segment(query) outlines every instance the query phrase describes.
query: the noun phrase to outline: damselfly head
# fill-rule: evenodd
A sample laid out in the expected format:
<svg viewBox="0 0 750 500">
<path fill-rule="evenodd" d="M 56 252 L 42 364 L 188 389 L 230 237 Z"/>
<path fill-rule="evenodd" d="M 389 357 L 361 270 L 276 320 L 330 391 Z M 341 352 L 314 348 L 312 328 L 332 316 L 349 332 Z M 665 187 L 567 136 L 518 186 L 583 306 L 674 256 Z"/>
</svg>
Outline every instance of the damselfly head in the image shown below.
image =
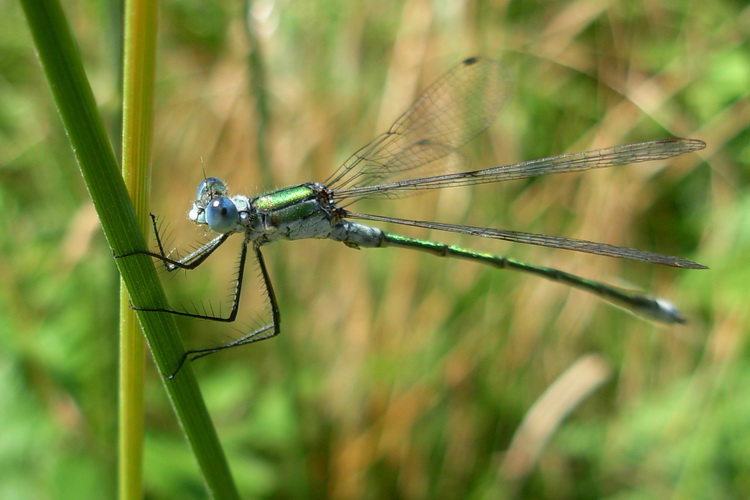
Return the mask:
<svg viewBox="0 0 750 500">
<path fill-rule="evenodd" d="M 196 198 L 188 215 L 189 219 L 199 224 L 209 224 L 206 218 L 206 210 L 213 199 L 226 198 L 228 191 L 225 183 L 221 180 L 217 178 L 211 177 L 203 180 L 199 185 L 196 194 Z"/>
</svg>

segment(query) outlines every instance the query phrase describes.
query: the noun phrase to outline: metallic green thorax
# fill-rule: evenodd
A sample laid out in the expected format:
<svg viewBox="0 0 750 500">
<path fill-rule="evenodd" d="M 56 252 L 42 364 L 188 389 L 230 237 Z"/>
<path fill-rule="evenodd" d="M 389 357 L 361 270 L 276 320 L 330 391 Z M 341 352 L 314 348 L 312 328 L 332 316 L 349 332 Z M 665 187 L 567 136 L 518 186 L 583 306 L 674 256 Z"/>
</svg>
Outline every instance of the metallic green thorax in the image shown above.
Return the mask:
<svg viewBox="0 0 750 500">
<path fill-rule="evenodd" d="M 258 210 L 265 211 L 272 211 L 288 207 L 306 199 L 313 197 L 315 193 L 310 184 L 303 184 L 298 186 L 284 188 L 261 195 L 255 199 L 253 204 Z"/>
<path fill-rule="evenodd" d="M 252 202 L 255 209 L 266 214 L 269 218 L 269 222 L 274 226 L 303 220 L 314 214 L 321 214 L 321 207 L 317 198 L 318 193 L 309 183 L 289 188 L 282 189 L 261 195 Z"/>
</svg>

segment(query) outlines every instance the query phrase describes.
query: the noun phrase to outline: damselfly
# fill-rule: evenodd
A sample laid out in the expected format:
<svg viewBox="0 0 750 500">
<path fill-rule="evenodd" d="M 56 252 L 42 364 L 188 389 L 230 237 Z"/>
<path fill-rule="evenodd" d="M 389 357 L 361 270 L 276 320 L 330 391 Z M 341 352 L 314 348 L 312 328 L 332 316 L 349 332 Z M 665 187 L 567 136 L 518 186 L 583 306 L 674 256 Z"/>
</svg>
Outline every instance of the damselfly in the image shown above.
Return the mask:
<svg viewBox="0 0 750 500">
<path fill-rule="evenodd" d="M 357 151 L 324 183 L 310 182 L 250 197 L 243 195 L 230 196 L 224 181 L 206 177 L 199 186 L 188 218 L 200 225 L 206 225 L 220 235 L 180 260 L 169 258 L 165 252 L 154 221 L 159 253 L 143 252 L 164 262 L 168 270 L 197 268 L 234 233 L 244 235 L 230 314 L 225 317 L 172 310 L 145 309 L 216 321 L 231 322 L 236 320 L 248 249 L 257 260 L 272 314 L 272 322 L 224 345 L 188 351 L 182 359 L 175 374 L 187 358 L 195 359 L 229 348 L 263 340 L 280 334 L 280 312 L 261 250 L 264 245 L 283 239 L 329 238 L 355 248 L 399 247 L 423 251 L 442 257 L 456 257 L 504 269 L 511 269 L 536 275 L 590 292 L 628 311 L 665 323 L 685 322 L 676 308 L 667 300 L 615 287 L 552 268 L 534 265 L 514 259 L 441 243 L 394 234 L 353 220 L 384 222 L 643 261 L 677 267 L 699 269 L 706 267 L 687 259 L 589 241 L 521 232 L 372 215 L 351 211 L 350 206 L 361 199 L 376 197 L 390 198 L 421 191 L 521 179 L 555 173 L 566 173 L 664 159 L 705 148 L 704 141 L 689 139 L 665 139 L 558 156 L 474 171 L 419 177 L 418 173 L 461 154 L 456 151 L 490 126 L 508 96 L 509 80 L 506 70 L 499 62 L 483 58 L 469 58 L 447 73 L 425 91 L 389 130 Z"/>
</svg>

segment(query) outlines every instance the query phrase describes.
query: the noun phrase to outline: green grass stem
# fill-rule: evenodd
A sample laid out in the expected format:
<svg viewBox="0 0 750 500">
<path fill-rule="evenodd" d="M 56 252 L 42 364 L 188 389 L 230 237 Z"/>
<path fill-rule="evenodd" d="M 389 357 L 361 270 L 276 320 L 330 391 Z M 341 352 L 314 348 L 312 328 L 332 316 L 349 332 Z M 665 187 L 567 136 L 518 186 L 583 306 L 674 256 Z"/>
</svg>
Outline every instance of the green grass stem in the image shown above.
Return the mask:
<svg viewBox="0 0 750 500">
<path fill-rule="evenodd" d="M 46 76 L 72 147 L 103 228 L 114 255 L 119 255 L 146 248 L 142 226 L 137 219 L 124 182 L 119 172 L 114 152 L 108 139 L 83 67 L 79 52 L 60 5 L 56 0 L 21 1 Z M 225 458 L 190 366 L 186 366 L 174 380 L 164 384 L 201 469 L 213 498 L 239 498 Z M 138 317 L 161 374 L 171 373 L 184 351 L 175 322 L 170 315 L 139 313 Z M 166 299 L 151 259 L 144 255 L 115 260 L 135 306 L 166 307 Z M 139 112 L 142 123 L 149 119 L 150 109 L 144 108 Z M 147 154 L 147 138 L 139 152 Z M 128 419 L 142 417 L 129 413 L 121 415 Z M 137 106 L 143 105 L 144 98 L 134 100 Z M 132 161 L 145 163 L 145 156 Z M 136 89 L 126 84 L 126 93 Z M 146 79 L 146 74 L 132 76 Z"/>
</svg>

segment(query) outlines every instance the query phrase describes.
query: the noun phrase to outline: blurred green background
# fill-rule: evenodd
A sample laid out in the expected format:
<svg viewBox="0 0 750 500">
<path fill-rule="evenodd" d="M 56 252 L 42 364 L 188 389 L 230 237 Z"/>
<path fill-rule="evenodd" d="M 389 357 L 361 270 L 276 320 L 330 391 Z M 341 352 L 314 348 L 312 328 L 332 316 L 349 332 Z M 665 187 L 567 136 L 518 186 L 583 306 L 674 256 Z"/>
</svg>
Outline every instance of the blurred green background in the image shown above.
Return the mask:
<svg viewBox="0 0 750 500">
<path fill-rule="evenodd" d="M 494 127 L 465 150 L 476 168 L 605 146 L 675 136 L 704 139 L 707 149 L 672 161 L 364 204 L 359 209 L 381 214 L 564 235 L 688 257 L 711 267 L 709 271 L 684 271 L 567 252 L 407 230 L 400 231 L 507 255 L 670 298 L 689 318 L 688 325 L 662 328 L 620 311 L 587 294 L 531 277 L 399 250 L 355 251 L 329 241 L 280 242 L 266 250 L 282 312 L 283 334 L 275 340 L 206 358 L 194 365 L 241 491 L 245 498 L 741 498 L 750 494 L 750 397 L 750 364 L 747 360 L 750 228 L 750 9 L 744 1 L 501 1 L 305 1 L 211 2 L 190 0 L 162 2 L 153 160 L 152 209 L 165 222 L 171 247 L 187 248 L 205 239 L 185 216 L 203 174 L 225 178 L 235 192 L 252 193 L 299 182 L 324 180 L 348 155 L 386 128 L 428 83 L 463 58 L 477 54 L 503 60 L 515 76 L 514 95 Z M 0 3 L 0 199 L 2 284 L 0 300 L 0 498 L 105 498 L 114 496 L 118 277 L 36 58 L 21 10 L 15 2 Z M 147 396 L 146 486 L 149 498 L 206 498 L 199 472 L 176 423 L 159 379 L 151 365 Z M 119 144 L 120 7 L 109 2 L 73 1 L 65 5 L 114 144 Z M 233 246 L 196 273 L 163 276 L 173 304 L 223 305 L 237 257 Z M 252 85 L 246 20 L 261 41 L 269 114 L 266 174 L 259 166 L 257 91 Z M 186 345 L 202 348 L 238 335 L 237 328 L 182 320 Z M 265 317 L 258 298 L 249 293 L 241 305 L 240 330 Z M 249 292 L 256 288 L 254 271 L 248 270 Z M 607 380 L 589 396 L 584 390 Z"/>
</svg>

